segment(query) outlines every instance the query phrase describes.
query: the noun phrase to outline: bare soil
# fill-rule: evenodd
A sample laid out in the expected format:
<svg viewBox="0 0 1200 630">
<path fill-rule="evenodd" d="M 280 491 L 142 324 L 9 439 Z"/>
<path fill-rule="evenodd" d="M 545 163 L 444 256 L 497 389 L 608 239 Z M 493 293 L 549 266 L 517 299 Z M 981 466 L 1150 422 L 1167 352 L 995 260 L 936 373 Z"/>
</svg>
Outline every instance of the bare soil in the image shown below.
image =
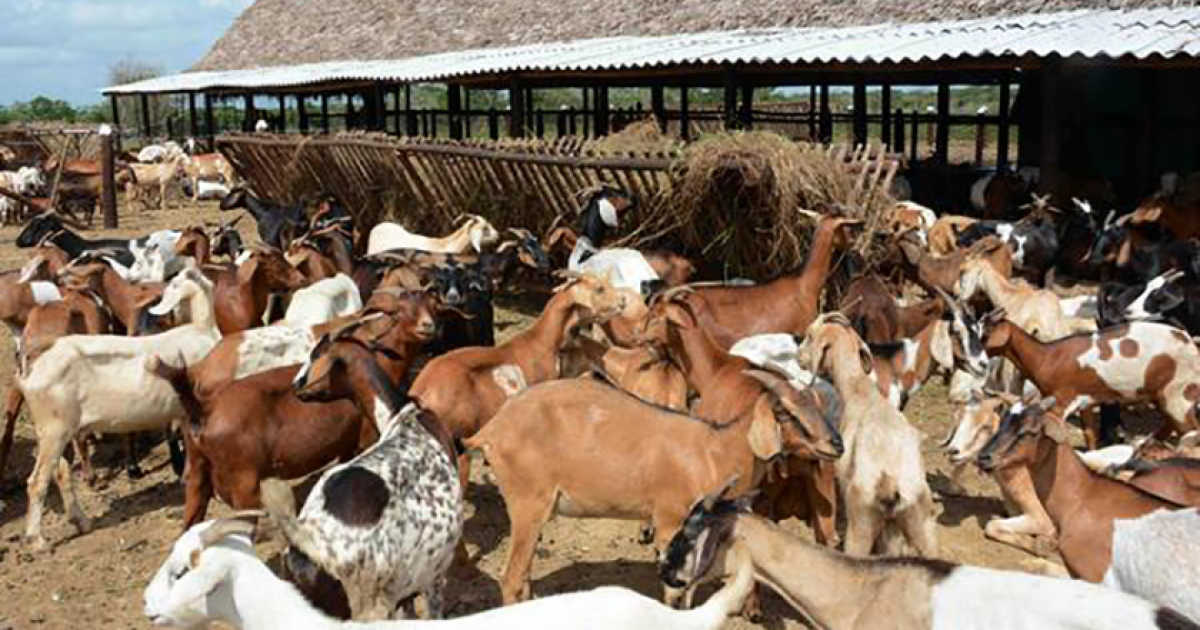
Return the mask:
<svg viewBox="0 0 1200 630">
<path fill-rule="evenodd" d="M 26 505 L 24 481 L 32 469 L 34 441 L 32 426 L 25 416 L 19 421 L 10 467 L 0 478 L 0 599 L 0 629 L 151 628 L 142 615 L 142 592 L 180 532 L 183 498 L 181 484 L 169 467 L 165 445 L 156 443 L 141 463 L 147 476 L 135 481 L 125 477 L 120 439 L 105 438 L 93 460 L 102 479 L 95 489 L 78 484 L 85 512 L 95 521 L 92 532 L 77 536 L 63 518 L 57 491 L 51 490 L 43 526 L 53 550 L 31 554 L 21 541 Z M 622 585 L 657 598 L 660 592 L 652 548 L 639 544 L 638 522 L 557 518 L 544 529 L 533 567 L 534 593 L 541 596 L 608 585 Z M 455 617 L 499 605 L 498 581 L 507 555 L 508 525 L 502 497 L 488 481 L 485 467 L 477 465 L 468 496 L 466 538 L 470 551 L 481 559 L 470 577 L 452 576 L 448 602 Z M 947 497 L 939 502 L 938 537 L 941 557 L 958 562 L 1009 569 L 1037 570 L 1046 564 L 1025 553 L 984 539 L 982 525 L 1004 512 L 994 482 L 973 473 L 967 477 L 968 498 Z M 937 446 L 951 428 L 951 410 L 943 385 L 933 382 L 909 405 L 908 418 L 925 433 L 925 462 L 934 491 L 944 488 L 949 465 Z M 152 230 L 217 220 L 215 204 L 196 206 L 122 217 L 122 230 L 102 234 L 139 235 Z M 769 595 L 765 602 L 766 628 L 804 628 L 799 616 L 779 599 Z M 17 228 L 0 228 L 0 270 L 23 265 L 29 254 L 14 247 Z M 535 313 L 525 309 L 498 309 L 499 336 L 502 340 L 528 325 Z M 0 353 L 0 380 L 13 386 L 11 340 Z M 282 546 L 273 535 L 259 549 L 261 557 L 274 560 Z M 792 520 L 784 526 L 809 538 L 807 526 Z M 742 629 L 760 626 L 736 618 L 727 627 Z M 210 517 L 229 513 L 224 505 L 214 505 Z M 250 238 L 253 227 L 242 226 L 243 233 Z"/>
</svg>

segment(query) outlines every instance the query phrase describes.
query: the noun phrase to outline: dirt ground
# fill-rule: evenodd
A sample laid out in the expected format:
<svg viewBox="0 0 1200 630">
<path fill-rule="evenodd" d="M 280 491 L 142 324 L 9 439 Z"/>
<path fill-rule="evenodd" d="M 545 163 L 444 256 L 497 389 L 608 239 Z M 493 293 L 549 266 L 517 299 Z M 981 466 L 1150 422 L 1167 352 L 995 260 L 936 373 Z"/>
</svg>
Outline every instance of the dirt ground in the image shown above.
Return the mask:
<svg viewBox="0 0 1200 630">
<path fill-rule="evenodd" d="M 183 498 L 182 486 L 169 467 L 165 445 L 159 444 L 141 462 L 148 475 L 134 482 L 124 475 L 119 439 L 106 439 L 94 460 L 102 480 L 94 490 L 80 484 L 79 495 L 95 529 L 77 537 L 63 519 L 57 491 L 50 491 L 43 528 L 53 550 L 38 554 L 29 553 L 21 541 L 26 506 L 24 480 L 32 469 L 33 433 L 27 418 L 20 419 L 10 465 L 0 483 L 0 587 L 0 630 L 96 628 L 151 628 L 142 615 L 142 592 L 180 532 Z M 660 592 L 652 548 L 638 544 L 638 522 L 557 518 L 544 529 L 533 567 L 534 593 L 541 596 L 608 585 L 622 585 L 657 598 Z M 452 578 L 448 601 L 451 615 L 457 616 L 499 605 L 498 581 L 507 555 L 507 520 L 502 499 L 478 464 L 468 496 L 466 538 L 471 554 L 479 556 L 478 571 L 468 578 Z M 954 561 L 999 568 L 1035 570 L 1041 562 L 1024 553 L 983 538 L 982 525 L 1003 511 L 994 482 L 971 472 L 966 484 L 972 497 L 939 500 L 938 537 L 941 557 Z M 951 428 L 951 412 L 944 387 L 933 383 L 910 403 L 908 419 L 925 433 L 925 462 L 934 491 L 944 488 L 949 465 L 937 446 Z M 135 235 L 166 227 L 178 228 L 218 217 L 214 203 L 123 217 L 121 235 Z M 765 602 L 767 628 L 804 628 L 797 614 L 772 595 Z M 0 228 L 0 269 L 14 269 L 26 261 L 26 252 L 15 248 L 16 228 Z M 506 338 L 530 323 L 532 314 L 502 308 L 498 310 L 499 338 Z M 0 382 L 12 387 L 13 369 L 11 339 L 0 343 Z M 281 547 L 276 537 L 270 536 L 259 548 L 261 557 L 274 559 Z M 784 526 L 808 537 L 807 527 L 793 520 Z M 739 629 L 760 627 L 737 618 L 726 626 Z M 210 516 L 226 515 L 229 509 L 215 504 Z M 242 226 L 247 237 L 253 228 Z"/>
</svg>

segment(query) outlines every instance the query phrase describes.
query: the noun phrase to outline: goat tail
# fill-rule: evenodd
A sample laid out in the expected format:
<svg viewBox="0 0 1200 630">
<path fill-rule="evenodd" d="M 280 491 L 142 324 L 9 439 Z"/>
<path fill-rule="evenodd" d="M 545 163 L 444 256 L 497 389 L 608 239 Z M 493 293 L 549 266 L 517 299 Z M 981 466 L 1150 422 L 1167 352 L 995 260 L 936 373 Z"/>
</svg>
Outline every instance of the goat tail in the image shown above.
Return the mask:
<svg viewBox="0 0 1200 630">
<path fill-rule="evenodd" d="M 755 586 L 755 578 L 753 565 L 750 559 L 746 558 L 741 560 L 734 576 L 724 587 L 713 595 L 701 606 L 684 614 L 701 621 L 690 627 L 702 628 L 715 630 L 723 625 L 727 617 L 740 612 L 747 597 Z"/>
<path fill-rule="evenodd" d="M 877 482 L 875 495 L 878 503 L 886 517 L 890 519 L 894 517 L 897 511 L 901 498 L 898 486 L 893 476 L 884 474 Z"/>
</svg>

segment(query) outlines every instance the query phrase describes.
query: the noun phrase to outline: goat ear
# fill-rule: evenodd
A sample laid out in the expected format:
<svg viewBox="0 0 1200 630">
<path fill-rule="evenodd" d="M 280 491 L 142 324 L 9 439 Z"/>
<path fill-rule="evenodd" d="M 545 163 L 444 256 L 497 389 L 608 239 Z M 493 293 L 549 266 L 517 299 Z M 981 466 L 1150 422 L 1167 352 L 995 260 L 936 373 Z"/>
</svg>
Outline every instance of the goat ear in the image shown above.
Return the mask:
<svg viewBox="0 0 1200 630">
<path fill-rule="evenodd" d="M 779 426 L 774 414 L 773 406 L 768 396 L 759 396 L 754 407 L 748 437 L 749 444 L 754 455 L 760 460 L 768 461 L 780 454 L 783 448 L 781 433 Z"/>
<path fill-rule="evenodd" d="M 859 346 L 859 357 L 862 364 L 863 371 L 867 374 L 870 374 L 873 370 L 873 356 L 869 348 L 865 343 L 860 341 Z"/>
<path fill-rule="evenodd" d="M 232 568 L 228 563 L 219 561 L 211 556 L 204 559 L 202 549 L 193 553 L 192 561 L 193 569 L 186 574 L 176 582 L 170 592 L 165 610 L 176 610 L 181 609 L 209 595 L 224 582 Z"/>
</svg>

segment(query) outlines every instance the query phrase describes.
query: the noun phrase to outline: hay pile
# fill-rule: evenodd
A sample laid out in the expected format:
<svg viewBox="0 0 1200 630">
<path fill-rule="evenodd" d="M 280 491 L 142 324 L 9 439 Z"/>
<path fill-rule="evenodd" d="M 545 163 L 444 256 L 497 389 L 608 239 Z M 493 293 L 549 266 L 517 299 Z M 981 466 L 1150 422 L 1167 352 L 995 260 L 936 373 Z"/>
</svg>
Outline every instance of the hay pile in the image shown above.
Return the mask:
<svg viewBox="0 0 1200 630">
<path fill-rule="evenodd" d="M 875 249 L 873 235 L 895 203 L 886 192 L 886 174 L 877 170 L 878 163 L 846 161 L 844 152 L 817 145 L 794 142 L 775 134 L 763 132 L 737 132 L 708 135 L 686 148 L 671 174 L 671 185 L 655 203 L 646 204 L 646 222 L 625 241 L 636 246 L 667 241 L 700 260 L 725 262 L 732 273 L 762 280 L 802 268 L 816 222 L 800 209 L 823 213 L 833 212 L 864 219 L 864 227 L 853 248 L 871 265 L 886 254 Z"/>
<path fill-rule="evenodd" d="M 682 143 L 679 139 L 662 133 L 656 118 L 652 114 L 646 118 L 629 124 L 619 131 L 601 138 L 591 143 L 591 147 L 597 152 L 618 154 L 635 152 L 653 153 L 670 152 L 681 147 Z"/>
</svg>

